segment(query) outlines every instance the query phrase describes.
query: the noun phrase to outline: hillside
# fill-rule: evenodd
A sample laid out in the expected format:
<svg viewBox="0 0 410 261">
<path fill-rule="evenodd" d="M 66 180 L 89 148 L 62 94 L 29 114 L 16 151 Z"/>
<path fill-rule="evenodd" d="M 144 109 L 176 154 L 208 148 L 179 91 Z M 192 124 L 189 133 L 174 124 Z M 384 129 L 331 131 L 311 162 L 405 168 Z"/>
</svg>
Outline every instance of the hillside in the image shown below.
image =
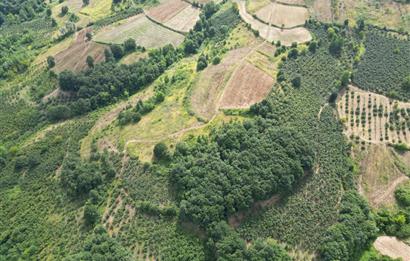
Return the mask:
<svg viewBox="0 0 410 261">
<path fill-rule="evenodd" d="M 10 0 L 0 4 L 0 260 L 248 260 L 284 260 L 364 261 L 409 260 L 410 228 L 410 2 L 403 0 L 372 1 L 368 0 L 200 0 Z"/>
</svg>

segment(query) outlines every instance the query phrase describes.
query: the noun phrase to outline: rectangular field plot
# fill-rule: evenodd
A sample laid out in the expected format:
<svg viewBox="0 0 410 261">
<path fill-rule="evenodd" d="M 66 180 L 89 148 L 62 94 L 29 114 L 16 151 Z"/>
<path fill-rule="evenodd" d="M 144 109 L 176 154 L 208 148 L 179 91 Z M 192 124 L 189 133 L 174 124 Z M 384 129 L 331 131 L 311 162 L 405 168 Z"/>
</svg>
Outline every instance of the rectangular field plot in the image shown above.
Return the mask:
<svg viewBox="0 0 410 261">
<path fill-rule="evenodd" d="M 156 48 L 161 47 L 167 44 L 171 44 L 177 46 L 183 41 L 184 37 L 183 35 L 167 29 L 149 20 L 143 13 L 125 20 L 116 25 L 111 25 L 106 27 L 95 36 L 95 41 L 98 42 L 110 44 L 122 44 L 126 40 L 130 38 L 134 38 L 137 44 L 146 48 Z"/>
<path fill-rule="evenodd" d="M 349 88 L 340 99 L 338 103 L 339 116 L 345 125 L 345 132 L 347 136 L 369 142 L 374 143 L 403 143 L 410 144 L 410 103 L 400 102 L 375 93 L 365 91 L 353 86 L 349 86 Z"/>
<path fill-rule="evenodd" d="M 156 21 L 163 23 L 168 21 L 171 19 L 180 12 L 190 5 L 189 3 L 179 0 L 170 0 L 148 10 L 147 15 Z"/>
<path fill-rule="evenodd" d="M 243 108 L 247 108 L 252 105 L 263 100 L 267 96 L 271 89 L 274 83 L 274 79 L 270 76 L 253 65 L 248 63 L 245 63 L 235 72 L 228 84 L 223 95 L 221 102 L 220 107 L 224 109 Z"/>
<path fill-rule="evenodd" d="M 196 23 L 199 19 L 200 9 L 192 7 L 193 6 L 188 6 L 164 24 L 168 27 L 181 32 L 188 32 L 194 27 Z"/>
</svg>

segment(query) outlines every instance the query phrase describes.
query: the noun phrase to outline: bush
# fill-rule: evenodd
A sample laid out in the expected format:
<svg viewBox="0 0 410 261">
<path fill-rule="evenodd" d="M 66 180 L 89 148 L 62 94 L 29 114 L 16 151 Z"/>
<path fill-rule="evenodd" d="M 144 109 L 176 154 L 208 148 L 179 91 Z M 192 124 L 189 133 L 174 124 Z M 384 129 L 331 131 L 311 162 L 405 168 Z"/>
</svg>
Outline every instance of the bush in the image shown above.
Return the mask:
<svg viewBox="0 0 410 261">
<path fill-rule="evenodd" d="M 153 151 L 155 159 L 159 161 L 162 160 L 168 160 L 169 158 L 169 154 L 167 146 L 163 143 L 162 142 L 157 144 L 156 144 Z"/>
<path fill-rule="evenodd" d="M 112 45 L 110 46 L 111 52 L 114 58 L 118 60 L 122 58 L 124 55 L 124 50 L 122 46 L 120 45 Z"/>
<path fill-rule="evenodd" d="M 133 52 L 135 51 L 137 46 L 135 40 L 131 38 L 127 40 L 124 43 L 124 50 L 126 53 Z"/>
</svg>

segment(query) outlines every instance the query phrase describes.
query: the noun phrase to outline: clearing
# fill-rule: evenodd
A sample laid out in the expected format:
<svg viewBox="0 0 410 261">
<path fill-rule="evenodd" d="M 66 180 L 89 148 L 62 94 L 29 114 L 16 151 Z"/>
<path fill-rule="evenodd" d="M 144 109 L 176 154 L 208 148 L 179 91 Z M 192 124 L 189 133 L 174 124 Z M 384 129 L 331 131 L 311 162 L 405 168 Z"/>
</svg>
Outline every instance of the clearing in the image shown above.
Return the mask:
<svg viewBox="0 0 410 261">
<path fill-rule="evenodd" d="M 301 43 L 309 42 L 312 38 L 311 34 L 307 29 L 303 27 L 299 27 L 291 29 L 280 29 L 266 24 L 256 19 L 250 14 L 246 10 L 246 4 L 244 0 L 234 0 L 234 2 L 238 4 L 239 12 L 241 17 L 244 22 L 250 25 L 252 29 L 258 31 L 260 36 L 264 39 L 270 42 L 277 41 L 281 41 L 282 45 L 289 46 L 294 42 Z"/>
<path fill-rule="evenodd" d="M 307 8 L 298 6 L 295 6 L 280 4 L 276 2 L 275 3 L 271 3 L 257 11 L 255 14 L 257 18 L 268 24 L 274 25 L 274 26 L 282 28 L 291 28 L 299 26 L 303 26 L 305 22 L 309 17 L 309 13 Z"/>
<path fill-rule="evenodd" d="M 338 106 L 339 116 L 345 126 L 345 134 L 349 137 L 359 137 L 361 140 L 372 143 L 403 143 L 410 144 L 410 103 L 400 102 L 375 93 L 362 90 L 354 86 L 350 85 L 347 91 L 344 92 L 338 102 Z"/>
<path fill-rule="evenodd" d="M 368 199 L 371 206 L 376 208 L 383 207 L 390 207 L 395 205 L 396 201 L 394 196 L 394 192 L 397 186 L 410 179 L 403 174 L 402 163 L 397 153 L 391 148 L 382 144 L 375 145 L 374 143 L 368 146 L 366 151 L 358 152 L 363 158 L 360 165 L 360 171 L 361 175 L 359 181 L 359 192 Z"/>
<path fill-rule="evenodd" d="M 105 58 L 104 51 L 106 47 L 104 45 L 87 40 L 86 35 L 89 31 L 91 34 L 91 28 L 86 28 L 77 33 L 76 38 L 67 49 L 64 50 L 55 55 L 55 59 L 56 65 L 54 69 L 57 73 L 65 70 L 78 71 L 84 70 L 88 68 L 86 61 L 87 56 L 90 56 L 94 58 L 94 63 L 104 62 Z"/>
<path fill-rule="evenodd" d="M 151 21 L 143 14 L 140 14 L 111 25 L 104 27 L 94 38 L 96 42 L 111 44 L 122 44 L 126 39 L 133 38 L 137 44 L 146 48 L 157 48 L 169 44 L 177 46 L 183 41 L 184 37 L 183 35 L 172 31 Z"/>
<path fill-rule="evenodd" d="M 184 1 L 180 0 L 169 0 L 157 6 L 152 8 L 146 12 L 147 17 L 157 22 L 162 24 L 166 27 L 171 29 L 182 33 L 186 33 L 190 31 L 194 26 L 199 19 L 200 9 L 194 7 L 190 4 Z"/>
<path fill-rule="evenodd" d="M 410 246 L 397 239 L 396 237 L 381 236 L 376 239 L 376 240 L 373 245 L 382 255 L 385 255 L 395 259 L 398 258 L 402 258 L 403 261 L 410 261 Z"/>
</svg>

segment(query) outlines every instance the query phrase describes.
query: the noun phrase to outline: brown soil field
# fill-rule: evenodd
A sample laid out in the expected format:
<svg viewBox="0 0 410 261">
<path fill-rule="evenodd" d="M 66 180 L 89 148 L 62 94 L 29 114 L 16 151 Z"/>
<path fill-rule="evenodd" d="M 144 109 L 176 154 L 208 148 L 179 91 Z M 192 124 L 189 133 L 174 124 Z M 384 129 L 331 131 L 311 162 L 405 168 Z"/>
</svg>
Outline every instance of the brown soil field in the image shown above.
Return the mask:
<svg viewBox="0 0 410 261">
<path fill-rule="evenodd" d="M 386 145 L 382 144 L 372 144 L 367 146 L 367 150 L 362 152 L 363 158 L 360 165 L 360 170 L 361 174 L 359 182 L 359 191 L 363 196 L 367 198 L 371 206 L 376 208 L 383 207 L 390 207 L 395 205 L 396 201 L 394 196 L 394 192 L 397 187 L 398 186 L 409 179 L 408 177 L 404 175 L 398 167 L 399 160 L 394 150 Z"/>
<path fill-rule="evenodd" d="M 55 55 L 55 59 L 56 65 L 54 69 L 56 72 L 60 72 L 64 70 L 80 71 L 88 68 L 86 61 L 87 56 L 92 56 L 96 64 L 105 60 L 104 51 L 106 47 L 104 45 L 93 42 L 86 39 L 86 33 L 91 32 L 91 28 L 86 28 L 77 33 L 76 40 L 66 49 Z"/>
<path fill-rule="evenodd" d="M 181 0 L 168 0 L 157 6 L 152 8 L 147 11 L 147 15 L 151 17 L 156 21 L 163 23 L 168 21 L 187 7 L 190 7 L 189 3 L 185 2 Z"/>
<path fill-rule="evenodd" d="M 360 140 L 372 143 L 403 143 L 410 144 L 410 103 L 405 103 L 390 99 L 385 96 L 370 92 L 364 91 L 354 86 L 349 86 L 349 90 L 344 93 L 339 99 L 338 104 L 339 117 L 345 126 L 345 134 L 349 137 L 359 137 Z"/>
<path fill-rule="evenodd" d="M 234 0 L 234 2 L 238 4 L 239 12 L 242 19 L 247 24 L 251 25 L 252 29 L 259 31 L 260 36 L 264 39 L 270 42 L 280 40 L 283 45 L 290 46 L 294 42 L 300 43 L 304 43 L 310 41 L 312 37 L 310 33 L 306 28 L 300 27 L 292 29 L 284 29 L 284 30 L 274 27 L 273 27 L 261 22 L 250 15 L 246 10 L 245 1 L 241 0 Z"/>
<path fill-rule="evenodd" d="M 271 3 L 256 12 L 256 16 L 260 19 L 266 23 L 274 25 L 278 27 L 289 28 L 304 25 L 305 21 L 308 19 L 309 15 L 308 9 L 304 7 L 286 5 L 275 3 Z"/>
<path fill-rule="evenodd" d="M 377 251 L 378 251 L 383 255 L 385 255 L 395 259 L 400 258 L 404 261 L 410 261 L 410 246 L 397 239 L 396 237 L 381 236 L 376 239 L 376 240 L 373 245 Z"/>
<path fill-rule="evenodd" d="M 229 51 L 220 64 L 208 66 L 200 75 L 195 85 L 192 90 L 190 101 L 192 109 L 197 115 L 206 120 L 211 120 L 218 110 L 219 102 L 221 96 L 224 88 L 236 66 L 247 54 L 251 52 L 251 48 L 242 48 L 230 51 Z"/>
<path fill-rule="evenodd" d="M 173 17 L 164 23 L 164 25 L 177 31 L 186 33 L 190 31 L 195 25 L 196 23 L 199 19 L 200 9 L 192 7 L 190 4 L 189 6 L 188 6 Z"/>
<path fill-rule="evenodd" d="M 267 96 L 271 89 L 274 83 L 274 80 L 271 76 L 260 70 L 255 66 L 249 63 L 245 63 L 233 74 L 231 79 L 228 83 L 226 87 L 220 104 L 220 108 L 224 109 L 241 108 L 246 108 L 254 104 L 263 100 Z"/>
</svg>

